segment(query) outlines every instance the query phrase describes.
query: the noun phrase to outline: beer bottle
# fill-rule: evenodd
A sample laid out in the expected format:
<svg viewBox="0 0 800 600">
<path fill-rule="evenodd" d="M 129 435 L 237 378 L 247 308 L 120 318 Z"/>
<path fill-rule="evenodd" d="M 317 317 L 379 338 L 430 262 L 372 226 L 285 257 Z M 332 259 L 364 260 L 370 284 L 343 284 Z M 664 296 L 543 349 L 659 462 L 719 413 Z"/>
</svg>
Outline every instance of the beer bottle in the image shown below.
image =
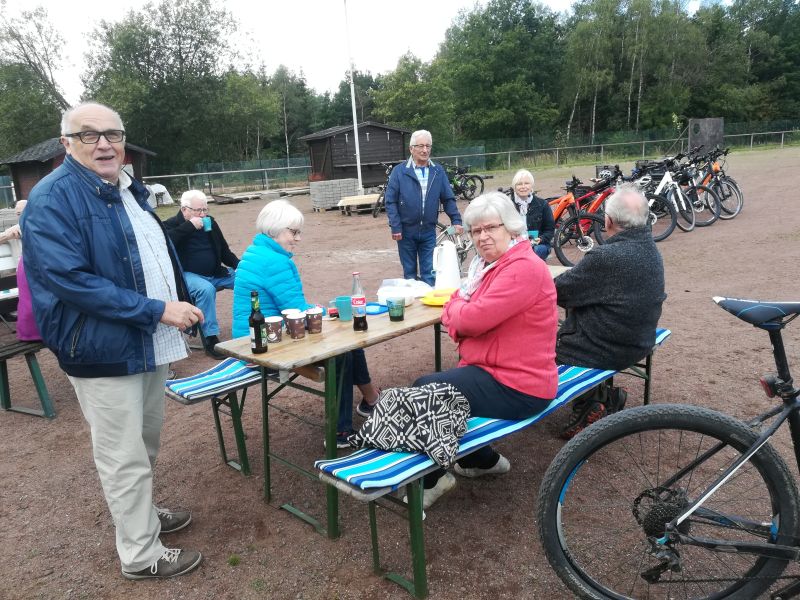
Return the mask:
<svg viewBox="0 0 800 600">
<path fill-rule="evenodd" d="M 264 315 L 261 313 L 259 299 L 257 291 L 251 291 L 251 313 L 249 319 L 249 326 L 251 346 L 251 353 L 258 354 L 267 352 L 268 348 L 267 339 L 267 329 Z"/>
<path fill-rule="evenodd" d="M 353 327 L 354 331 L 367 331 L 368 327 L 366 312 L 366 297 L 362 285 L 360 281 L 359 272 L 353 272 L 353 284 L 351 298 L 351 305 L 353 317 Z"/>
</svg>

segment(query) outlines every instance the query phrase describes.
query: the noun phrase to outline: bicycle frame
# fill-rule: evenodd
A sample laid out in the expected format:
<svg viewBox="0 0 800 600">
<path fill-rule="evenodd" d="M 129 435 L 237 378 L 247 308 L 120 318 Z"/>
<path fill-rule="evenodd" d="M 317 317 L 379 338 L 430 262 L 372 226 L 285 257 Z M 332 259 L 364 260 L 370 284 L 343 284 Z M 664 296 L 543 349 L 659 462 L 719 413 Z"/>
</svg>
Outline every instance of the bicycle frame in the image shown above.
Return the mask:
<svg viewBox="0 0 800 600">
<path fill-rule="evenodd" d="M 675 191 L 677 198 L 672 200 L 676 210 L 693 210 L 692 204 L 681 187 L 673 178 L 669 169 L 666 169 L 665 173 L 655 190 L 655 195 L 662 195 L 662 192 L 666 189 L 671 189 Z M 681 202 L 681 207 L 678 206 L 677 202 Z M 669 200 L 670 196 L 664 196 Z"/>
</svg>

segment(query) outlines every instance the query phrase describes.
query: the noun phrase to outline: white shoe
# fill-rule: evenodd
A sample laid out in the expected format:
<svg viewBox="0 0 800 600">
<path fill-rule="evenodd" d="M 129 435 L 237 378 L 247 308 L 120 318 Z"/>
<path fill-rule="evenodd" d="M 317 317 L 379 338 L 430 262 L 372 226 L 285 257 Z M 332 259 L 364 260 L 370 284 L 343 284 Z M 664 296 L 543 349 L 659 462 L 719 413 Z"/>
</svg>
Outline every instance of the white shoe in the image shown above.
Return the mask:
<svg viewBox="0 0 800 600">
<path fill-rule="evenodd" d="M 461 476 L 471 478 L 475 478 L 487 475 L 495 475 L 508 473 L 510 470 L 510 462 L 500 454 L 497 464 L 492 467 L 487 469 L 477 468 L 464 468 L 457 464 L 454 465 L 454 471 Z"/>
<path fill-rule="evenodd" d="M 445 494 L 451 491 L 456 485 L 456 479 L 451 473 L 446 472 L 437 482 L 433 488 L 423 490 L 423 508 L 424 510 L 428 509 L 440 498 Z M 407 504 L 407 496 L 403 496 L 403 502 Z"/>
</svg>

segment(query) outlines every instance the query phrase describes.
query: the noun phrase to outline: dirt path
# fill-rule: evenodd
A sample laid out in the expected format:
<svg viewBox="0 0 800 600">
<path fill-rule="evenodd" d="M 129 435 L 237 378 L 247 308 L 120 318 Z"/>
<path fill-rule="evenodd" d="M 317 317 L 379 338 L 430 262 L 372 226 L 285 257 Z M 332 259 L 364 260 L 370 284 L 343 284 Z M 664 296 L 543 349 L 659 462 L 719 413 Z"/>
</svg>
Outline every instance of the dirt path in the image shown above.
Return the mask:
<svg viewBox="0 0 800 600">
<path fill-rule="evenodd" d="M 343 538 L 329 542 L 278 507 L 289 498 L 319 516 L 325 511 L 321 487 L 278 467 L 275 476 L 276 500 L 268 506 L 261 502 L 260 413 L 256 401 L 250 398 L 244 420 L 255 474 L 248 479 L 221 464 L 209 405 L 186 407 L 169 402 L 154 493 L 158 504 L 187 506 L 195 512 L 192 527 L 165 540 L 168 544 L 201 549 L 206 559 L 197 573 L 166 582 L 128 582 L 121 577 L 114 547 L 114 533 L 91 458 L 89 434 L 68 381 L 47 351 L 39 358 L 59 415 L 53 422 L 9 412 L 0 416 L 0 599 L 86 598 L 91 599 L 410 598 L 398 587 L 372 574 L 366 506 L 345 497 L 341 502 Z M 673 330 L 672 339 L 656 354 L 653 398 L 657 402 L 688 402 L 717 408 L 740 417 L 752 416 L 767 405 L 756 378 L 773 367 L 766 335 L 735 320 L 710 302 L 713 295 L 799 300 L 800 222 L 794 178 L 800 164 L 800 147 L 779 151 L 734 153 L 728 169 L 745 190 L 745 209 L 738 218 L 687 234 L 677 231 L 659 246 L 666 264 L 668 293 L 661 324 Z M 429 513 L 425 524 L 431 598 L 570 598 L 545 561 L 535 530 L 536 493 L 544 470 L 563 442 L 556 436 L 568 416 L 563 411 L 498 446 L 512 462 L 511 475 L 490 481 L 463 481 Z M 297 260 L 309 300 L 322 301 L 349 291 L 351 271 L 360 270 L 367 290 L 374 293 L 383 278 L 401 276 L 395 245 L 390 239 L 384 217 L 342 216 L 335 212 L 312 213 L 308 196 L 292 199 L 307 216 Z M 382 388 L 406 384 L 432 367 L 431 331 L 422 331 L 367 350 L 373 378 Z M 321 434 L 277 416 L 272 422 L 275 447 L 311 461 L 322 456 Z M 255 218 L 264 202 L 212 207 L 234 251 L 240 254 L 252 238 Z M 382 511 L 383 558 L 391 567 L 406 569 L 406 523 Z M 12 398 L 33 405 L 34 393 L 23 361 L 15 358 L 10 367 Z M 536 172 L 536 190 L 553 196 L 573 169 Z M 322 417 L 321 403 L 290 391 L 282 402 L 315 418 Z M 198 352 L 176 366 L 179 376 L 198 372 L 214 362 Z M 230 335 L 230 292 L 220 293 L 219 308 L 224 337 Z M 788 356 L 796 359 L 800 334 L 790 326 L 787 337 Z M 641 384 L 630 382 L 630 403 L 640 403 Z M 501 173 L 489 182 L 494 187 L 509 184 L 512 173 Z M 445 368 L 456 362 L 452 345 L 445 348 Z M 573 170 L 581 178 L 593 175 L 592 166 Z M 784 438 L 778 444 L 787 457 L 791 454 Z"/>
</svg>

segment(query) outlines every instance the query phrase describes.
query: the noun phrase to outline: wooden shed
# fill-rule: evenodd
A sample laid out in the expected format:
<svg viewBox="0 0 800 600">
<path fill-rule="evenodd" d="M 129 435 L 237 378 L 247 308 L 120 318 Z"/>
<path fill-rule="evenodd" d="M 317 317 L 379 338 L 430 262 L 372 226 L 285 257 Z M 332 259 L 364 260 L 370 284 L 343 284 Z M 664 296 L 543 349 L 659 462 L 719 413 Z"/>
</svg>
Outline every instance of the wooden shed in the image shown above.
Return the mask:
<svg viewBox="0 0 800 600">
<path fill-rule="evenodd" d="M 56 168 L 63 162 L 66 151 L 59 138 L 55 137 L 39 143 L 13 156 L 0 160 L 0 165 L 9 165 L 14 188 L 17 199 L 26 199 L 36 183 Z M 147 174 L 147 156 L 156 156 L 156 153 L 127 142 L 124 163 L 132 165 L 135 177 L 140 180 Z"/>
<path fill-rule="evenodd" d="M 350 178 L 357 178 L 355 145 L 353 125 L 335 127 L 309 134 L 299 139 L 308 143 L 311 162 L 311 173 L 308 180 L 315 181 Z M 380 163 L 397 163 L 409 157 L 408 147 L 411 131 L 405 129 L 368 121 L 358 124 L 359 147 L 361 160 L 362 180 L 365 186 L 379 185 L 385 181 L 385 172 Z"/>
</svg>

